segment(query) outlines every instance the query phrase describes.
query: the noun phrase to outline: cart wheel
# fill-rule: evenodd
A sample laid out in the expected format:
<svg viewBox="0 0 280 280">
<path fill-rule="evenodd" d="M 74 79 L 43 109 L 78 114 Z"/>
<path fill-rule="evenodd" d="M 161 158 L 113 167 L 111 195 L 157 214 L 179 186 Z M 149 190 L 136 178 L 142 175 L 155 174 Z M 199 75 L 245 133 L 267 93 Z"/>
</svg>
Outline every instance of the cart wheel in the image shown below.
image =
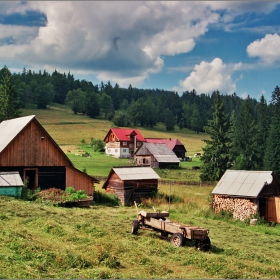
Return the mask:
<svg viewBox="0 0 280 280">
<path fill-rule="evenodd" d="M 135 219 L 132 223 L 131 234 L 137 234 L 139 227 L 139 222 L 136 220 Z"/>
<path fill-rule="evenodd" d="M 185 239 L 183 235 L 180 233 L 174 233 L 171 237 L 170 242 L 173 246 L 178 247 L 182 246 L 184 242 L 184 238 Z"/>
<path fill-rule="evenodd" d="M 207 236 L 205 240 L 196 240 L 196 248 L 199 250 L 205 251 L 209 251 L 211 246 L 211 242 L 209 237 Z"/>
</svg>

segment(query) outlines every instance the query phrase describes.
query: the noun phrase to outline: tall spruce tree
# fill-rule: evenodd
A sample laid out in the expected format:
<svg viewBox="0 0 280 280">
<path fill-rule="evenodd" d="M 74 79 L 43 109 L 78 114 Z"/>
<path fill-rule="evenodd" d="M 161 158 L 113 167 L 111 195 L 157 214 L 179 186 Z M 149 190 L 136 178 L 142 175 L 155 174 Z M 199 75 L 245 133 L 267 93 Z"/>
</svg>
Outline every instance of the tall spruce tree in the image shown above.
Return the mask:
<svg viewBox="0 0 280 280">
<path fill-rule="evenodd" d="M 280 178 L 280 125 L 279 127 L 280 119 L 280 89 L 277 85 L 272 93 L 271 107 L 272 109 L 272 116 L 271 123 L 268 135 L 264 159 L 264 170 L 274 171 L 278 178 Z"/>
<path fill-rule="evenodd" d="M 200 177 L 202 181 L 217 181 L 221 178 L 224 173 L 231 165 L 231 156 L 230 152 L 231 148 L 230 131 L 230 122 L 227 115 L 225 113 L 225 107 L 221 99 L 219 92 L 217 91 L 215 96 L 213 108 L 214 110 L 213 115 L 213 119 L 208 121 L 208 126 L 205 127 L 205 132 L 209 134 L 211 140 L 204 140 L 206 145 L 203 149 L 203 154 L 201 158 L 203 164 L 201 169 L 201 173 Z"/>
<path fill-rule="evenodd" d="M 259 149 L 258 148 L 259 155 L 258 170 L 263 170 L 264 157 L 265 153 L 267 138 L 269 129 L 270 119 L 270 115 L 269 117 L 267 102 L 263 95 L 262 95 L 260 99 L 260 101 L 257 106 L 257 141 Z"/>
<path fill-rule="evenodd" d="M 233 167 L 234 169 L 249 170 L 256 170 L 260 167 L 258 165 L 260 158 L 258 143 L 257 138 L 257 128 L 254 116 L 253 115 L 253 110 L 250 97 L 248 97 L 242 105 L 240 113 L 237 117 L 235 121 L 234 131 L 233 136 L 233 145 L 232 152 L 235 158 Z"/>
<path fill-rule="evenodd" d="M 11 75 L 12 77 L 10 70 L 5 66 L 1 71 L 0 90 L 0 122 L 4 120 L 10 119 L 14 118 L 19 117 L 20 111 L 19 113 L 20 104 L 19 95 L 16 89 L 11 80 Z"/>
</svg>

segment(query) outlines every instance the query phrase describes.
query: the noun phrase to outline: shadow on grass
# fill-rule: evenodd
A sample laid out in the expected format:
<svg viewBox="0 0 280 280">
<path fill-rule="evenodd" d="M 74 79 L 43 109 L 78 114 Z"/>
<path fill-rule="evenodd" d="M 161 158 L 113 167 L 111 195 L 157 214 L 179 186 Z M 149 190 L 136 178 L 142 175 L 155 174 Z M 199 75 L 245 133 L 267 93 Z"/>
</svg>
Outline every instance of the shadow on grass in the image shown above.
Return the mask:
<svg viewBox="0 0 280 280">
<path fill-rule="evenodd" d="M 99 191 L 95 191 L 94 196 L 94 201 L 96 205 L 101 205 L 112 206 L 112 207 L 116 206 L 120 206 L 120 201 L 116 195 L 112 193 L 107 194 Z"/>
</svg>

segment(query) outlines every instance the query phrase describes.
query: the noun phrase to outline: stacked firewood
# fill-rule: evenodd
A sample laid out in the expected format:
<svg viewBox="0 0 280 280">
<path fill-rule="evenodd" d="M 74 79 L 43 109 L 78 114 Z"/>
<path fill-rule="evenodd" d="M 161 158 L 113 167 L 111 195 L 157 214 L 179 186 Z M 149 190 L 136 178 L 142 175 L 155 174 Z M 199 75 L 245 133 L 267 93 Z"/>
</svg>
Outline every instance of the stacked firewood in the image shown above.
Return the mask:
<svg viewBox="0 0 280 280">
<path fill-rule="evenodd" d="M 258 205 L 252 202 L 248 199 L 243 198 L 227 197 L 220 195 L 214 195 L 213 197 L 212 206 L 213 210 L 217 213 L 223 210 L 232 213 L 233 217 L 233 218 L 243 220 L 250 218 L 256 214 L 258 210 Z"/>
</svg>

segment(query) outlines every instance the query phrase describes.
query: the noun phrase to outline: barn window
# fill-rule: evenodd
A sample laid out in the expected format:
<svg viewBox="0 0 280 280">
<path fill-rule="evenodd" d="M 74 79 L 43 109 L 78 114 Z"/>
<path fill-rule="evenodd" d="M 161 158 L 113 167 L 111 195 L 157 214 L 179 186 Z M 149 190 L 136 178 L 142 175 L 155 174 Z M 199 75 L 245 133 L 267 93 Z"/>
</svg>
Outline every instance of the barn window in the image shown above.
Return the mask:
<svg viewBox="0 0 280 280">
<path fill-rule="evenodd" d="M 144 157 L 143 159 L 143 164 L 147 163 L 146 162 L 146 159 Z"/>
</svg>

